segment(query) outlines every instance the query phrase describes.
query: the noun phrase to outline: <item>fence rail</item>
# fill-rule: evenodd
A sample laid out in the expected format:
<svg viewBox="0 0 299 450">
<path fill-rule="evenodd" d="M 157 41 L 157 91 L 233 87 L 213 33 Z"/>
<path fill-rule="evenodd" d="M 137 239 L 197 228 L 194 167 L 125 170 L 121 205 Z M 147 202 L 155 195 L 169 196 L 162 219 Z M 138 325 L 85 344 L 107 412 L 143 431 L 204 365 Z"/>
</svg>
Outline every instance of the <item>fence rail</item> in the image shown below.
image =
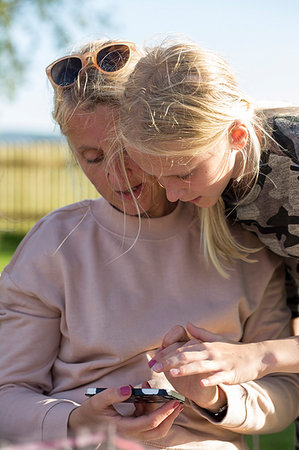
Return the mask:
<svg viewBox="0 0 299 450">
<path fill-rule="evenodd" d="M 0 232 L 10 232 L 26 233 L 34 224 L 41 217 L 54 209 L 85 198 L 96 198 L 98 195 L 95 189 L 77 166 L 71 157 L 67 144 L 63 141 L 37 141 L 10 143 L 0 143 Z"/>
</svg>

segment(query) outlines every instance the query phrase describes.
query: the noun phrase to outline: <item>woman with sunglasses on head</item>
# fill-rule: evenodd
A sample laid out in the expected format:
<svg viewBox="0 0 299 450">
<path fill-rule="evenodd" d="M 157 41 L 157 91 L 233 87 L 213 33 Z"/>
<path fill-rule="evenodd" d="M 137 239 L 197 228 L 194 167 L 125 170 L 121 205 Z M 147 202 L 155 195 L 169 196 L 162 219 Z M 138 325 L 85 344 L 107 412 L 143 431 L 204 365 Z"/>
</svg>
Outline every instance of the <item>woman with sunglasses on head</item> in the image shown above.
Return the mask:
<svg viewBox="0 0 299 450">
<path fill-rule="evenodd" d="M 267 377 L 262 381 L 238 386 L 203 387 L 196 377 L 190 385 L 185 410 L 177 400 L 172 400 L 159 407 L 126 404 L 133 386 L 150 386 L 154 388 L 173 388 L 166 376 L 148 364 L 160 346 L 166 330 L 179 322 L 185 324 L 191 317 L 197 327 L 210 324 L 212 330 L 246 342 L 285 335 L 289 318 L 284 299 L 284 276 L 280 258 L 262 249 L 258 254 L 259 262 L 254 265 L 243 261 L 232 261 L 230 280 L 221 277 L 213 267 L 206 269 L 199 237 L 201 223 L 194 204 L 179 202 L 169 202 L 157 180 L 141 171 L 125 152 L 118 139 L 119 94 L 138 57 L 131 44 L 113 42 L 108 43 L 98 42 L 83 48 L 79 54 L 60 59 L 49 66 L 47 72 L 55 91 L 54 118 L 58 123 L 83 171 L 101 195 L 101 199 L 84 201 L 55 210 L 37 223 L 25 238 L 1 276 L 0 289 L 0 435 L 10 441 L 38 440 L 46 441 L 69 436 L 83 428 L 94 429 L 101 425 L 113 424 L 122 436 L 141 441 L 146 448 L 179 449 L 245 449 L 242 433 L 276 431 L 288 425 L 298 414 L 297 392 L 299 387 L 298 377 L 294 375 Z M 232 231 L 242 245 L 255 248 L 258 244 L 254 236 L 237 226 Z M 88 388 L 108 388 L 90 398 L 84 397 Z M 269 315 L 270 297 L 276 304 L 276 322 Z M 261 272 L 259 283 L 254 282 Z"/>
<path fill-rule="evenodd" d="M 128 153 L 143 170 L 157 177 L 165 189 L 168 200 L 190 202 L 197 206 L 203 224 L 201 235 L 207 262 L 213 264 L 223 276 L 230 276 L 230 261 L 236 259 L 247 261 L 254 258 L 254 249 L 245 247 L 235 240 L 228 228 L 228 222 L 241 223 L 244 228 L 256 234 L 263 245 L 284 258 L 287 282 L 288 302 L 293 314 L 294 334 L 299 334 L 298 318 L 299 248 L 299 107 L 262 110 L 256 109 L 241 91 L 231 69 L 221 57 L 190 42 L 176 43 L 167 41 L 152 49 L 139 61 L 129 79 L 124 92 L 121 114 L 122 133 Z M 160 353 L 157 358 L 160 370 L 171 370 L 177 376 L 198 373 L 204 374 L 205 385 L 215 385 L 221 382 L 233 384 L 258 378 L 277 371 L 299 372 L 298 336 L 279 342 L 271 341 L 243 346 L 220 342 L 201 344 L 202 340 L 225 340 L 225 338 L 189 325 L 189 333 L 200 340 L 194 342 L 200 352 L 191 353 L 182 361 L 181 349 Z M 167 344 L 172 343 L 182 335 L 188 336 L 180 327 L 176 332 L 171 331 L 166 339 Z M 273 317 L 277 314 L 273 303 Z"/>
<path fill-rule="evenodd" d="M 120 300 L 131 290 L 126 283 L 122 255 L 126 253 L 125 245 L 131 246 L 138 233 L 138 218 L 129 216 L 159 217 L 172 211 L 176 206 L 168 202 L 164 192 L 154 178 L 146 175 L 126 156 L 120 160 L 112 153 L 118 149 L 113 147 L 119 89 L 139 55 L 131 43 L 96 41 L 83 47 L 80 54 L 62 58 L 47 68 L 47 73 L 55 91 L 54 117 L 67 139 L 73 154 L 84 172 L 103 198 L 95 201 L 83 201 L 57 210 L 40 220 L 24 239 L 1 276 L 0 291 L 1 314 L 0 337 L 0 438 L 13 443 L 58 440 L 69 437 L 82 428 L 98 431 L 98 426 L 111 424 L 125 437 L 147 441 L 164 436 L 183 408 L 180 402 L 172 400 L 155 409 L 139 404 L 133 417 L 123 417 L 111 405 L 124 402 L 131 396 L 131 383 L 140 383 L 148 377 L 149 369 L 142 372 L 138 368 L 141 364 L 146 368 L 146 356 L 130 331 L 130 326 L 137 319 L 133 309 L 134 298 L 127 306 L 131 311 L 129 317 L 112 330 L 111 325 L 120 316 L 124 316 L 124 306 Z M 110 388 L 90 399 L 85 396 L 87 388 L 98 384 Z"/>
</svg>

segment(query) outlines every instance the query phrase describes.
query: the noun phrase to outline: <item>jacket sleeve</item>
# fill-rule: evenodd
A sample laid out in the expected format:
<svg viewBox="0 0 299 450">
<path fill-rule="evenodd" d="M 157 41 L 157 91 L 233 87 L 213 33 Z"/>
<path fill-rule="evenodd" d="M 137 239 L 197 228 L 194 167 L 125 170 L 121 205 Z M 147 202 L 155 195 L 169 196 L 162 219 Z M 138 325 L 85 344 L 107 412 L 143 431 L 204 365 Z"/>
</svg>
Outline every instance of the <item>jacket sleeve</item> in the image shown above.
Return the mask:
<svg viewBox="0 0 299 450">
<path fill-rule="evenodd" d="M 287 427 L 299 415 L 299 374 L 283 373 L 285 374 L 276 373 L 257 380 L 237 385 L 220 385 L 227 397 L 228 403 L 227 414 L 221 422 L 212 419 L 210 415 L 203 409 L 191 402 L 191 406 L 199 412 L 199 414 L 217 426 L 242 434 L 263 433 L 271 433 L 280 431 Z M 289 312 L 286 307 L 283 281 L 284 271 L 282 266 L 274 271 L 271 281 L 264 293 L 262 301 L 258 307 L 245 323 L 242 341 L 247 342 L 256 342 L 268 339 L 274 339 L 289 336 Z"/>
<path fill-rule="evenodd" d="M 19 287 L 13 282 L 8 273 L 4 271 L 1 276 L 0 291 L 0 378 L 1 382 L 0 391 L 0 432 L 1 438 L 15 443 L 24 442 L 24 435 L 31 441 L 37 441 L 50 440 L 54 438 L 51 433 L 55 430 L 55 437 L 66 438 L 68 417 L 72 409 L 78 406 L 75 402 L 46 395 L 53 389 L 51 371 L 58 353 L 60 342 L 60 311 L 48 303 L 43 287 L 43 280 L 39 284 L 40 294 Z"/>
</svg>

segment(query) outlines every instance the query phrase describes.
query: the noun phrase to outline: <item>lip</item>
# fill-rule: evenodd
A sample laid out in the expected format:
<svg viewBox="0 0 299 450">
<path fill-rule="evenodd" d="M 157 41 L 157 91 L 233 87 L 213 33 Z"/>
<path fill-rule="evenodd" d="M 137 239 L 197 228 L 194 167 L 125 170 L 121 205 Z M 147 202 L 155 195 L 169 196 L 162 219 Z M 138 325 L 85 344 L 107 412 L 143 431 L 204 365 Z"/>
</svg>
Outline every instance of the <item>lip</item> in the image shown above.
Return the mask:
<svg viewBox="0 0 299 450">
<path fill-rule="evenodd" d="M 202 198 L 202 196 L 199 196 L 194 199 L 192 200 L 189 200 L 189 202 L 194 204 L 198 206 L 198 202 L 200 202 Z"/>
<path fill-rule="evenodd" d="M 127 200 L 131 200 L 134 195 L 135 199 L 137 199 L 140 197 L 143 187 L 143 183 L 141 183 L 135 186 L 131 186 L 131 191 L 127 189 L 122 191 L 116 191 L 117 195 L 118 195 L 123 199 Z M 133 192 L 133 196 L 132 195 Z"/>
</svg>

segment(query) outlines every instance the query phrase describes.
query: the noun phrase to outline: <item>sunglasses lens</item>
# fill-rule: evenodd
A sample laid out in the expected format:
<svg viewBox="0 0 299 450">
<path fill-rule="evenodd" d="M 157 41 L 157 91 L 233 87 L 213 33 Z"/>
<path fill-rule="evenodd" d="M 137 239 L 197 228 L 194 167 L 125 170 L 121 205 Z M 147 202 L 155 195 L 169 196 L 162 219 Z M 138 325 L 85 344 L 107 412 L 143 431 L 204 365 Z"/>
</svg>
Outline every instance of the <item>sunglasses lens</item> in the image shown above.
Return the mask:
<svg viewBox="0 0 299 450">
<path fill-rule="evenodd" d="M 105 72 L 115 72 L 119 70 L 125 66 L 129 59 L 130 55 L 130 48 L 126 45 L 113 45 L 106 47 L 98 52 L 97 57 L 97 64 L 99 68 Z"/>
<path fill-rule="evenodd" d="M 82 63 L 80 59 L 76 57 L 70 57 L 57 62 L 52 68 L 51 73 L 52 78 L 56 85 L 63 86 L 68 86 L 75 82 L 78 77 L 79 72 L 82 67 Z"/>
</svg>

